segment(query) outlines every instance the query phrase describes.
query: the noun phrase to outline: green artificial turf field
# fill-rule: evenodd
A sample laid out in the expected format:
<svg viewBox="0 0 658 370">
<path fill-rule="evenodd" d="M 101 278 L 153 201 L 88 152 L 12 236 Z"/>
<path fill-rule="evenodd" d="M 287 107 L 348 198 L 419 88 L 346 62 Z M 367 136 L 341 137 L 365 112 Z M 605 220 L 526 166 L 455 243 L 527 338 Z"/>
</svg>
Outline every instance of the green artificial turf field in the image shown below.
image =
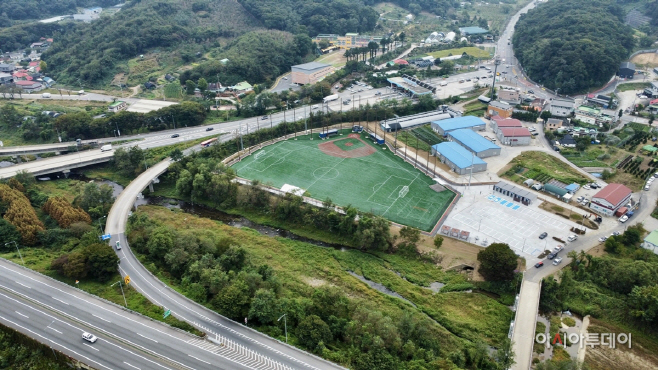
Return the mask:
<svg viewBox="0 0 658 370">
<path fill-rule="evenodd" d="M 318 200 L 329 198 L 339 206 L 351 205 L 362 211 L 380 215 L 394 222 L 415 227 L 427 231 L 431 231 L 445 211 L 455 194 L 448 190 L 437 192 L 429 188 L 436 182 L 393 154 L 383 146 L 376 145 L 369 140 L 367 134 L 350 134 L 349 130 L 343 130 L 343 136 L 335 136 L 328 140 L 321 140 L 315 133 L 312 141 L 309 136 L 298 136 L 298 140 L 291 139 L 274 144 L 254 152 L 249 156 L 232 166 L 240 177 L 251 180 L 259 180 L 263 183 L 280 188 L 286 183 L 306 190 L 311 197 Z"/>
</svg>

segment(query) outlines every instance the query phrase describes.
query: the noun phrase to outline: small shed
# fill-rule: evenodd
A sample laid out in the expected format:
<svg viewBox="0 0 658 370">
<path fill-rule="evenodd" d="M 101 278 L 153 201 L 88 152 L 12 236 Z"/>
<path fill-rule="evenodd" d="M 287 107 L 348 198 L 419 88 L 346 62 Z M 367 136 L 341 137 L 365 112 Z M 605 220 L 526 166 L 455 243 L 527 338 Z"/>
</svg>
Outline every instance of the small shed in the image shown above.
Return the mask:
<svg viewBox="0 0 658 370">
<path fill-rule="evenodd" d="M 576 183 L 572 183 L 572 184 L 566 186 L 565 189 L 568 192 L 573 194 L 574 193 L 579 189 L 580 189 L 580 185 Z"/>
<path fill-rule="evenodd" d="M 522 183 L 525 183 L 523 184 L 530 187 L 531 186 L 534 184 L 534 180 L 532 179 L 528 179 Z"/>
</svg>

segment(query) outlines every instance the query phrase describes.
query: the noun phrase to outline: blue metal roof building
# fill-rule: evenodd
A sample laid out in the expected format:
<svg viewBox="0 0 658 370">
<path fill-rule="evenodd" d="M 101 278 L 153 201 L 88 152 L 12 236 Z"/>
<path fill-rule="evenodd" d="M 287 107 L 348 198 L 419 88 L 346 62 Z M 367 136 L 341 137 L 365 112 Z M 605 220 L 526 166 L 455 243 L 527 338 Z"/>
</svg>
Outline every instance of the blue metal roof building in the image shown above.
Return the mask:
<svg viewBox="0 0 658 370">
<path fill-rule="evenodd" d="M 446 136 L 448 132 L 455 130 L 461 129 L 468 128 L 474 131 L 481 131 L 485 130 L 486 125 L 484 121 L 477 117 L 473 116 L 464 116 L 460 117 L 456 117 L 451 119 L 447 119 L 439 121 L 433 121 L 431 124 L 432 129 L 436 132 L 444 136 Z"/>
<path fill-rule="evenodd" d="M 451 170 L 452 170 L 459 174 L 466 174 L 471 173 L 471 165 L 472 167 L 472 173 L 486 171 L 487 163 L 455 142 L 443 142 L 445 143 L 436 144 L 432 146 L 431 154 L 438 157 L 441 162 L 449 166 Z"/>
<path fill-rule="evenodd" d="M 500 155 L 501 151 L 501 147 L 488 140 L 470 129 L 459 129 L 448 132 L 448 137 L 450 141 L 456 142 L 480 158 L 484 158 L 492 156 Z"/>
</svg>

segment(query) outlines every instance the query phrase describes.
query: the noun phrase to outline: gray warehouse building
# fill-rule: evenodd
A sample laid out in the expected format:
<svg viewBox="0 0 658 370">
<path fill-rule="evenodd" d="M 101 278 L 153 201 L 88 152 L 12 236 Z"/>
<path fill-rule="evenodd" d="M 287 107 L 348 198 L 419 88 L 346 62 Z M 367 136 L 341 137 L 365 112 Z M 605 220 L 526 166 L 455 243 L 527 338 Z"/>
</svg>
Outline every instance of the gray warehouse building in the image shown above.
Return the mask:
<svg viewBox="0 0 658 370">
<path fill-rule="evenodd" d="M 439 158 L 441 162 L 447 165 L 455 172 L 461 175 L 478 172 L 486 171 L 487 167 L 487 163 L 455 142 L 444 142 L 432 146 L 431 154 Z"/>
<path fill-rule="evenodd" d="M 559 98 L 555 98 L 550 101 L 550 106 L 549 111 L 553 116 L 564 117 L 570 116 L 574 111 L 575 106 L 575 102 L 570 99 Z"/>
<path fill-rule="evenodd" d="M 431 111 L 417 114 L 400 117 L 392 118 L 386 120 L 380 121 L 380 127 L 387 132 L 392 132 L 402 130 L 427 124 L 431 122 L 452 118 L 451 114 L 441 111 Z"/>
<path fill-rule="evenodd" d="M 477 133 L 469 129 L 458 129 L 460 130 L 449 131 L 448 136 L 449 140 L 459 144 L 479 158 L 483 158 L 500 155 L 501 151 L 501 147 L 486 139 Z"/>
</svg>

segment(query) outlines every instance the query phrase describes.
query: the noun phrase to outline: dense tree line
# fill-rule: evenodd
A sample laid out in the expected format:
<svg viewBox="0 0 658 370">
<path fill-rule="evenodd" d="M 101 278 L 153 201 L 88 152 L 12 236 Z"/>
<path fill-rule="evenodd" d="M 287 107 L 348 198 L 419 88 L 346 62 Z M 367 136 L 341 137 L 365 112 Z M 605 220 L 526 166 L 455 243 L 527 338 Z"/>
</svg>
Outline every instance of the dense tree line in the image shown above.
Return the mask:
<svg viewBox="0 0 658 370">
<path fill-rule="evenodd" d="M 44 226 L 37 216 L 35 211 L 32 207 L 29 200 L 23 192 L 22 186 L 17 189 L 5 184 L 0 184 L 0 214 L 4 214 L 2 218 L 14 226 L 21 236 L 22 243 L 26 245 L 34 245 L 37 241 L 37 233 L 44 231 Z"/>
<path fill-rule="evenodd" d="M 26 20 L 43 19 L 55 16 L 78 13 L 78 8 L 83 7 L 90 7 L 94 6 L 107 7 L 117 4 L 117 0 L 50 0 L 46 1 L 40 0 L 3 0 L 0 4 L 0 19 L 5 18 L 11 20 Z"/>
<path fill-rule="evenodd" d="M 296 33 L 303 25 L 309 36 L 315 37 L 319 33 L 327 33 L 344 34 L 350 32 L 357 32 L 362 33 L 372 30 L 377 22 L 378 16 L 377 12 L 369 6 L 365 6 L 362 1 L 333 0 L 329 1 L 315 0 L 238 0 L 242 5 L 268 28 L 283 30 Z"/>
<path fill-rule="evenodd" d="M 72 23 L 35 23 L 19 24 L 11 27 L 2 24 L 2 15 L 0 15 L 0 49 L 5 53 L 12 51 L 27 49 L 32 42 L 38 42 L 41 37 L 52 37 L 55 33 L 60 32 L 75 25 Z M 0 7 L 2 6 L 0 2 Z"/>
<path fill-rule="evenodd" d="M 560 93 L 569 94 L 586 91 L 592 87 L 604 85 L 615 74 L 621 62 L 626 59 L 634 44 L 632 30 L 624 24 L 622 10 L 611 0 L 574 1 L 566 0 L 558 0 L 542 4 L 521 17 L 517 23 L 513 39 L 515 54 L 531 79 L 553 90 L 558 89 Z"/>
<path fill-rule="evenodd" d="M 83 210 L 81 208 L 72 206 L 64 197 L 50 197 L 42 207 L 43 210 L 47 213 L 63 228 L 69 228 L 73 222 L 83 222 L 89 224 L 91 223 L 91 217 Z"/>
<path fill-rule="evenodd" d="M 212 228 L 174 229 L 151 218 L 141 212 L 137 212 L 129 218 L 128 237 L 133 250 L 146 256 L 146 261 L 178 282 L 189 297 L 214 309 L 222 314 L 242 323 L 246 317 L 250 325 L 255 325 L 268 334 L 283 336 L 282 322 L 276 320 L 286 313 L 287 331 L 291 341 L 312 352 L 356 370 L 387 369 L 417 369 L 452 368 L 453 363 L 461 368 L 480 369 L 496 369 L 500 368 L 490 358 L 485 343 L 467 344 L 463 350 L 451 354 L 449 359 L 443 355 L 437 328 L 426 316 L 407 311 L 397 319 L 356 298 L 348 298 L 340 288 L 328 285 L 298 291 L 286 283 L 270 265 L 256 264 L 245 247 L 253 241 L 240 239 Z"/>
</svg>

